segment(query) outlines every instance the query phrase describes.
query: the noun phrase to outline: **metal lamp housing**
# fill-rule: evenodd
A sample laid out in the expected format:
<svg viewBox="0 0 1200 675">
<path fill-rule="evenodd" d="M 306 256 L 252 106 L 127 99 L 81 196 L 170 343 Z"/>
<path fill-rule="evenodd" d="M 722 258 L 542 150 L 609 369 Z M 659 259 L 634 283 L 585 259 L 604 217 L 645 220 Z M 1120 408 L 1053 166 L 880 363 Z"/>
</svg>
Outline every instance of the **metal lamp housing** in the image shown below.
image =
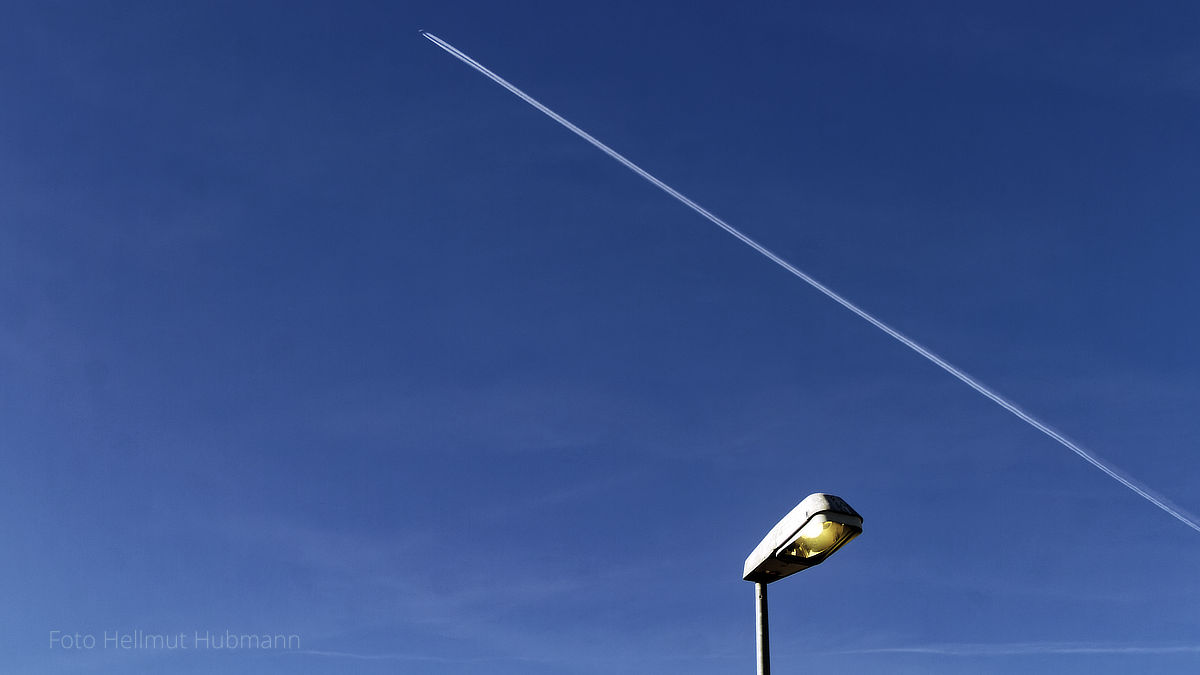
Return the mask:
<svg viewBox="0 0 1200 675">
<path fill-rule="evenodd" d="M 748 581 L 766 584 L 819 564 L 846 543 L 862 532 L 862 517 L 841 498 L 830 494 L 819 493 L 808 496 L 772 528 L 746 560 L 743 578 Z"/>
</svg>

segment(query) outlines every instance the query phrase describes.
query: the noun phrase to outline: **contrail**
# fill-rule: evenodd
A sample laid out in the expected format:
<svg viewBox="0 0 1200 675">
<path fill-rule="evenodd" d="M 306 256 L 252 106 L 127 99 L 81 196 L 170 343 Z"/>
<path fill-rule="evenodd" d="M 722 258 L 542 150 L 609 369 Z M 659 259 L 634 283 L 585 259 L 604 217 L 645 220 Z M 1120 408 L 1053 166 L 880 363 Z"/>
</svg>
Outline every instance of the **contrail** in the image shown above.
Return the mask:
<svg viewBox="0 0 1200 675">
<path fill-rule="evenodd" d="M 1071 440 L 1035 418 L 953 365 L 873 316 L 771 251 L 564 118 L 444 40 L 426 31 L 421 31 L 421 35 L 571 131 L 630 170 L 817 290 L 917 353 L 1031 426 L 1070 450 L 1090 464 L 1195 531 L 1200 532 L 1200 522 L 1176 506 L 1126 477 Z"/>
</svg>

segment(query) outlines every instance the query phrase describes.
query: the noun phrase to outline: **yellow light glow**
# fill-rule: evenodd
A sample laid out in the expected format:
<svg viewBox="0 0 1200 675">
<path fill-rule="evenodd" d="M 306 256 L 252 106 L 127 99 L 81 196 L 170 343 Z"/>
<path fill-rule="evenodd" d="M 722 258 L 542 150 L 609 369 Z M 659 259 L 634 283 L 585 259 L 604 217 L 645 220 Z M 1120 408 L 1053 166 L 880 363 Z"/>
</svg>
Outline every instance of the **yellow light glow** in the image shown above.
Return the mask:
<svg viewBox="0 0 1200 675">
<path fill-rule="evenodd" d="M 780 552 L 784 555 L 807 559 L 815 557 L 819 555 L 831 553 L 858 533 L 844 524 L 831 521 L 814 519 L 804 525 L 797 534 L 796 538 Z"/>
</svg>

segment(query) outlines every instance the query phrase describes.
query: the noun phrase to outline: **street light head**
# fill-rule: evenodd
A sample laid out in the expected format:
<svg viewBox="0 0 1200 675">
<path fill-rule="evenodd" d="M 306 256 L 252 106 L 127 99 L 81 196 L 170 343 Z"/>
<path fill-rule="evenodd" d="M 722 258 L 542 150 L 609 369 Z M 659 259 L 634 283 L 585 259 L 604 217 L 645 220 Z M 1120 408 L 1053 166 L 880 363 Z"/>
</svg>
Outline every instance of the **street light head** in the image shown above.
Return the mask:
<svg viewBox="0 0 1200 675">
<path fill-rule="evenodd" d="M 744 568 L 744 579 L 752 582 L 769 583 L 821 563 L 846 543 L 862 532 L 862 517 L 843 500 L 833 495 L 818 493 L 806 498 L 772 528 L 748 558 Z"/>
</svg>

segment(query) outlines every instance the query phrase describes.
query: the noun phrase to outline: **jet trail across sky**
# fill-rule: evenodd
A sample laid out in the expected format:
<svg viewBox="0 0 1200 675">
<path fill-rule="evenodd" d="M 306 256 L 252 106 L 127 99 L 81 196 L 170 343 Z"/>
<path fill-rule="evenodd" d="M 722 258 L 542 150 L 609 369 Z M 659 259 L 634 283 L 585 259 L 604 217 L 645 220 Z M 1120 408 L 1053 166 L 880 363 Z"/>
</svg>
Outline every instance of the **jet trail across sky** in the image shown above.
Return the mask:
<svg viewBox="0 0 1200 675">
<path fill-rule="evenodd" d="M 639 176 L 649 182 L 756 251 L 869 323 L 895 339 L 1031 426 L 1070 450 L 1090 464 L 1195 531 L 1200 533 L 1200 522 L 1176 506 L 1125 476 L 1071 440 L 1034 417 L 953 365 L 891 327 L 802 271 L 687 197 L 528 95 L 452 45 L 429 32 L 421 31 L 421 35 L 571 131 Z"/>
</svg>

